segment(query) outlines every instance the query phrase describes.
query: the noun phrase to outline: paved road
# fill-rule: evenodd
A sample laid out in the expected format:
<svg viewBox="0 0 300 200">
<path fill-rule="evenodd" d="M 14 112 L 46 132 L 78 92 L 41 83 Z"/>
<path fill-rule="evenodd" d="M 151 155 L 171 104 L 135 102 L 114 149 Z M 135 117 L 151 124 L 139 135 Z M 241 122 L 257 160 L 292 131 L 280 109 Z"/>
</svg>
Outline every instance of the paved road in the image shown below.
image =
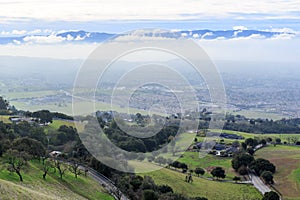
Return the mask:
<svg viewBox="0 0 300 200">
<path fill-rule="evenodd" d="M 269 192 L 272 190 L 260 179 L 261 178 L 253 173 L 248 174 L 250 175 L 253 185 L 263 194 L 267 193 L 265 192 Z M 254 151 L 256 151 L 264 147 L 264 145 L 261 144 L 257 145 L 254 149 Z"/>
<path fill-rule="evenodd" d="M 252 173 L 250 174 L 252 181 L 253 185 L 263 194 L 267 193 L 265 192 L 270 192 L 271 190 L 268 186 L 264 184 L 262 180 L 257 176 Z"/>
<path fill-rule="evenodd" d="M 113 195 L 115 199 L 119 199 L 116 195 L 117 193 L 120 197 L 121 195 L 121 200 L 130 200 L 119 190 L 118 189 L 111 180 L 106 177 L 105 176 L 90 168 L 86 168 L 89 170 L 88 172 L 91 177 L 100 183 L 100 184 L 105 186 L 105 187 L 109 192 L 114 191 L 114 194 L 110 194 Z"/>
</svg>

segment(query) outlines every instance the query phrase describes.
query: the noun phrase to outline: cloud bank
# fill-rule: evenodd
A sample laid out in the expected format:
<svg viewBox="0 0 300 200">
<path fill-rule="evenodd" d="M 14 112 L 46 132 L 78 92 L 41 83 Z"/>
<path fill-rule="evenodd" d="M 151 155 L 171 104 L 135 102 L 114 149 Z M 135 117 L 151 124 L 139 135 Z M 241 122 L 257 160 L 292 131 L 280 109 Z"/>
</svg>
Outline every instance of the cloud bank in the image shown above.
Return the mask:
<svg viewBox="0 0 300 200">
<path fill-rule="evenodd" d="M 47 30 L 41 30 L 39 29 L 31 31 L 19 30 L 14 30 L 10 32 L 6 32 L 2 31 L 0 35 L 0 45 L 9 44 L 14 44 L 18 45 L 23 44 L 69 44 L 73 43 L 77 44 L 82 43 L 100 43 L 112 37 L 117 37 L 118 41 L 139 40 L 157 40 L 176 39 L 185 38 L 197 40 L 246 40 L 253 39 L 260 40 L 264 39 L 271 40 L 286 40 L 300 37 L 300 31 L 295 31 L 289 28 L 262 30 L 251 30 L 243 26 L 239 26 L 229 30 L 210 30 L 206 29 L 202 30 L 191 30 L 187 31 L 183 30 L 162 30 L 158 29 L 150 30 L 138 30 L 128 33 L 124 33 L 116 34 L 96 32 L 76 31 L 60 31 L 56 32 Z"/>
</svg>

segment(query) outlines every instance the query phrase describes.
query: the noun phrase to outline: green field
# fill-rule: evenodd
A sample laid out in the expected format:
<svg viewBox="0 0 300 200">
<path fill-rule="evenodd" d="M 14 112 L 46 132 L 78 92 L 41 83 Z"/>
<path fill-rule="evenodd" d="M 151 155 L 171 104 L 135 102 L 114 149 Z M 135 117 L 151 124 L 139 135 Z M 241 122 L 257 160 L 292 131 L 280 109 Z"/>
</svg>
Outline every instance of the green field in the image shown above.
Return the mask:
<svg viewBox="0 0 300 200">
<path fill-rule="evenodd" d="M 19 182 L 18 176 L 14 173 L 10 173 L 5 169 L 0 170 L 0 193 L 1 199 L 35 199 L 40 200 L 53 199 L 71 199 L 69 200 L 78 199 L 93 199 L 114 200 L 111 196 L 107 194 L 100 184 L 91 178 L 89 177 L 80 176 L 76 179 L 73 174 L 67 173 L 63 178 L 63 180 L 60 179 L 58 174 L 51 173 L 47 175 L 46 180 L 42 179 L 41 163 L 35 161 L 30 162 L 30 166 L 23 174 L 24 179 L 23 183 Z"/>
<path fill-rule="evenodd" d="M 242 111 L 238 111 L 232 112 L 232 114 L 237 115 L 242 115 L 248 118 L 266 118 L 276 120 L 282 119 L 283 118 L 288 116 L 284 116 L 279 114 L 268 112 L 263 112 L 260 110 L 240 110 Z"/>
<path fill-rule="evenodd" d="M 261 139 L 272 138 L 273 142 L 276 138 L 280 138 L 281 140 L 281 142 L 288 142 L 288 138 L 296 137 L 300 142 L 300 134 L 284 134 L 286 133 L 278 134 L 260 134 L 248 133 L 236 131 L 226 130 L 217 130 L 213 129 L 212 132 L 221 132 L 230 134 L 234 134 L 242 136 L 246 139 L 247 138 L 256 138 Z M 236 140 L 232 140 L 224 139 L 225 141 L 230 142 L 234 141 Z M 245 141 L 243 140 L 238 140 L 241 141 Z M 224 138 L 219 138 L 222 139 Z"/>
<path fill-rule="evenodd" d="M 260 150 L 256 152 L 256 157 L 259 157 L 267 159 L 274 163 L 277 169 L 277 171 L 274 175 L 275 184 L 275 188 L 279 190 L 282 194 L 285 200 L 300 200 L 300 147 L 294 146 L 285 146 L 277 145 L 276 147 L 272 146 L 269 146 Z"/>
<path fill-rule="evenodd" d="M 262 198 L 261 194 L 251 185 L 246 185 L 213 181 L 211 181 L 196 177 L 193 177 L 193 183 L 187 183 L 184 181 L 186 175 L 175 171 L 163 168 L 163 169 L 149 173 L 143 175 L 151 176 L 158 185 L 166 184 L 172 187 L 174 191 L 188 196 L 194 197 L 199 196 L 206 197 L 211 200 L 217 199 L 228 200 L 238 200 L 242 199 L 253 200 L 258 200 Z"/>
<path fill-rule="evenodd" d="M 55 103 L 50 103 L 42 105 L 42 109 L 50 110 L 53 112 L 59 112 L 64 113 L 69 115 L 73 115 L 72 104 L 73 103 L 67 103 L 63 106 L 60 106 Z M 107 111 L 114 110 L 120 113 L 128 113 L 128 109 L 124 107 L 116 106 L 111 107 L 111 104 L 101 102 L 97 102 L 95 105 L 95 111 L 99 110 L 103 111 Z M 13 106 L 14 104 L 17 109 L 24 110 L 34 111 L 41 110 L 41 105 L 31 105 L 24 103 L 26 102 L 14 101 L 10 101 L 10 102 Z M 91 103 L 87 102 L 78 102 L 80 103 L 76 103 L 76 108 L 80 115 L 81 114 L 89 114 L 86 109 L 87 107 L 91 107 L 92 101 Z M 137 114 L 135 113 L 140 113 L 144 115 L 149 115 L 148 111 L 138 109 L 130 108 L 130 113 Z M 155 112 L 151 114 L 161 114 Z"/>
<path fill-rule="evenodd" d="M 0 115 L 0 121 L 3 121 L 5 123 L 11 123 L 11 120 L 10 122 L 9 117 L 12 117 L 8 115 Z"/>
<path fill-rule="evenodd" d="M 300 200 L 300 147 L 295 146 L 279 145 L 275 146 L 271 145 L 256 152 L 256 158 L 261 157 L 269 160 L 276 165 L 277 171 L 274 175 L 275 184 L 275 188 L 279 190 L 282 194 L 285 200 Z M 192 170 L 196 167 L 200 167 L 206 169 L 208 169 L 213 166 L 219 166 L 224 168 L 226 172 L 227 176 L 226 178 L 231 178 L 237 174 L 234 171 L 231 167 L 231 158 L 223 158 L 210 155 L 200 158 L 197 152 L 185 152 L 183 156 L 178 161 L 186 163 Z M 290 137 L 297 138 L 300 142 L 300 134 L 255 134 L 233 131 L 222 130 L 222 132 L 235 134 L 243 136 L 246 138 L 254 138 L 261 139 L 271 137 L 273 141 L 277 138 L 280 138 L 282 142 L 288 142 Z M 224 139 L 225 143 L 230 143 L 235 140 Z M 199 141 L 203 141 L 204 137 L 197 137 Z M 212 130 L 210 131 L 221 132 L 221 130 Z M 219 138 L 216 138 L 216 142 L 220 140 Z M 211 176 L 208 173 L 206 176 L 207 177 Z M 240 140 L 238 141 L 242 142 L 245 140 Z"/>
<path fill-rule="evenodd" d="M 46 133 L 48 133 L 49 130 L 55 130 L 59 129 L 60 126 L 64 125 L 73 127 L 77 128 L 75 127 L 75 123 L 71 121 L 65 120 L 53 120 L 53 122 L 49 125 L 44 128 Z"/>
<path fill-rule="evenodd" d="M 221 167 L 225 170 L 226 174 L 226 178 L 224 178 L 231 181 L 233 177 L 237 175 L 234 171 L 231 166 L 231 159 L 233 158 L 223 157 L 219 157 L 209 154 L 202 158 L 199 157 L 199 153 L 197 152 L 185 152 L 182 157 L 177 161 L 185 163 L 188 165 L 189 169 L 194 169 L 198 167 L 202 168 L 208 171 L 213 167 Z M 210 173 L 206 173 L 204 176 L 208 177 L 212 177 Z"/>
<path fill-rule="evenodd" d="M 46 96 L 59 94 L 59 91 L 49 90 L 42 90 L 44 91 L 39 91 L 23 92 L 11 92 L 3 94 L 3 97 L 7 98 L 8 100 L 12 99 L 31 98 L 35 98 L 44 97 Z"/>
</svg>

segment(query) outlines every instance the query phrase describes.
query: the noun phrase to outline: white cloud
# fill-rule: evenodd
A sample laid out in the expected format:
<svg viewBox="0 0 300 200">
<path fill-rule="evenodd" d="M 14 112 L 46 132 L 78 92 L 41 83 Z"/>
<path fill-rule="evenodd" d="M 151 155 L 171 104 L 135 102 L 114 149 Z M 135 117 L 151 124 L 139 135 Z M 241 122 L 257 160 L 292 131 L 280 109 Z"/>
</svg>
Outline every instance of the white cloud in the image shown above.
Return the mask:
<svg viewBox="0 0 300 200">
<path fill-rule="evenodd" d="M 66 29 L 62 29 L 64 30 L 55 31 L 57 32 L 53 31 L 52 32 L 52 33 L 61 34 L 61 33 L 70 32 L 76 32 L 80 30 Z"/>
<path fill-rule="evenodd" d="M 12 20 L 36 19 L 53 21 L 57 20 L 70 21 L 83 21 L 106 20 L 135 20 L 139 19 L 166 20 L 173 20 L 213 18 L 222 18 L 226 17 L 241 18 L 245 19 L 250 18 L 260 19 L 267 18 L 271 19 L 292 18 L 299 19 L 300 4 L 300 0 L 280 0 L 240 1 L 238 2 L 230 0 L 163 0 L 100 0 L 67 0 L 61 1 L 45 0 L 41 1 L 35 0 L 18 1 L 2 0 L 1 3 L 0 12 L 2 17 L 1 21 Z"/>
<path fill-rule="evenodd" d="M 32 31 L 27 32 L 29 33 L 27 34 L 38 34 L 42 33 L 42 30 L 40 29 L 36 29 Z"/>
<path fill-rule="evenodd" d="M 6 35 L 10 35 L 10 32 L 8 31 L 2 31 L 0 34 L 6 36 Z"/>
<path fill-rule="evenodd" d="M 13 35 L 23 35 L 27 33 L 27 31 L 25 30 L 14 30 L 10 33 Z"/>
<path fill-rule="evenodd" d="M 49 29 L 45 29 L 44 28 L 43 33 L 48 34 L 55 32 L 54 31 Z"/>
<path fill-rule="evenodd" d="M 181 36 L 183 37 L 187 37 L 189 35 L 186 33 L 182 33 Z"/>
<path fill-rule="evenodd" d="M 170 32 L 177 32 L 182 31 L 182 29 L 171 29 Z"/>
<path fill-rule="evenodd" d="M 88 37 L 87 35 L 82 37 L 81 38 L 79 34 L 78 37 L 77 35 L 75 39 L 73 40 L 78 41 L 84 40 L 87 36 Z"/>
<path fill-rule="evenodd" d="M 291 33 L 294 33 L 295 31 L 293 29 L 289 28 L 273 28 L 268 31 L 277 32 L 282 32 L 289 33 L 287 32 Z"/>
<path fill-rule="evenodd" d="M 2 31 L 0 34 L 0 35 L 11 36 L 27 35 L 30 35 L 39 34 L 43 32 L 46 33 L 47 30 L 42 31 L 41 29 L 36 29 L 31 31 L 23 30 L 18 30 L 6 31 Z"/>
<path fill-rule="evenodd" d="M 66 40 L 69 41 L 74 40 L 74 38 L 69 34 L 68 33 Z"/>
<path fill-rule="evenodd" d="M 234 35 L 232 36 L 236 37 L 240 32 L 241 34 L 242 30 L 237 30 L 238 31 L 234 31 Z M 237 29 L 233 29 L 235 30 Z"/>
<path fill-rule="evenodd" d="M 25 30 L 14 30 L 10 31 L 2 31 L 0 34 L 5 36 L 16 35 L 24 35 L 28 32 Z"/>
<path fill-rule="evenodd" d="M 233 30 L 248 30 L 248 28 L 244 26 L 235 26 L 234 25 Z"/>
<path fill-rule="evenodd" d="M 300 35 L 300 31 L 296 31 L 290 28 L 272 28 L 270 29 L 266 29 L 265 31 L 275 32 L 284 33 L 289 33 L 297 35 Z"/>
<path fill-rule="evenodd" d="M 195 33 L 197 34 L 193 34 L 193 38 L 199 38 L 200 37 L 199 34 Z"/>
<path fill-rule="evenodd" d="M 17 40 L 13 40 L 14 43 L 18 45 L 22 44 L 21 43 L 21 42 Z"/>
<path fill-rule="evenodd" d="M 250 39 L 265 39 L 265 36 L 260 34 L 253 34 L 248 37 Z"/>
<path fill-rule="evenodd" d="M 214 35 L 212 34 L 214 33 L 208 32 L 204 34 L 201 36 L 201 39 L 205 39 L 205 37 L 210 36 Z"/>
<path fill-rule="evenodd" d="M 294 38 L 296 36 L 294 34 L 282 33 L 283 34 L 278 34 L 271 38 L 269 39 L 274 40 L 289 40 Z"/>
<path fill-rule="evenodd" d="M 52 35 L 54 34 L 47 36 L 26 36 L 23 40 L 24 42 L 32 44 L 47 44 L 60 43 L 66 40 L 66 38 L 60 36 Z"/>
<path fill-rule="evenodd" d="M 156 37 L 146 36 L 141 37 L 137 35 L 123 35 L 125 36 L 120 36 L 115 39 L 114 41 L 119 42 L 125 42 L 136 41 L 134 42 L 141 41 L 160 41 L 173 40 L 177 40 L 174 38 L 168 38 L 157 36 Z"/>
</svg>

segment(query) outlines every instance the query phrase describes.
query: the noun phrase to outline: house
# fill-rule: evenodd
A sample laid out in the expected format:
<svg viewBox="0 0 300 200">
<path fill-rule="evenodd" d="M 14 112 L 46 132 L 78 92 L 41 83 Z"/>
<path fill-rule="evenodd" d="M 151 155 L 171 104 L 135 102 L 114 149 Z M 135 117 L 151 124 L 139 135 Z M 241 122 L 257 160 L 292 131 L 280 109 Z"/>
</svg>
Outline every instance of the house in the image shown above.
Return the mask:
<svg viewBox="0 0 300 200">
<path fill-rule="evenodd" d="M 221 133 L 220 136 L 220 137 L 228 139 L 233 139 L 240 140 L 244 139 L 244 137 L 234 134 Z"/>
<path fill-rule="evenodd" d="M 62 155 L 62 152 L 58 151 L 53 151 L 49 153 L 50 157 L 55 158 L 60 157 L 58 156 Z"/>
<path fill-rule="evenodd" d="M 244 137 L 236 134 L 221 133 L 217 132 L 208 132 L 206 135 L 206 136 L 211 137 L 216 137 L 228 139 L 233 139 L 240 140 L 244 139 Z"/>
<path fill-rule="evenodd" d="M 21 120 L 21 118 L 19 117 L 10 117 L 9 120 L 14 123 L 20 122 Z"/>
<path fill-rule="evenodd" d="M 21 122 L 25 121 L 31 124 L 35 123 L 34 122 L 32 118 L 28 117 L 20 117 L 14 116 L 16 117 L 10 117 L 9 119 L 12 123 L 16 123 L 17 124 Z"/>
<path fill-rule="evenodd" d="M 229 147 L 231 148 L 227 148 L 223 150 L 219 150 L 215 152 L 217 153 L 215 154 L 216 156 L 227 157 L 232 157 L 234 153 L 237 153 L 238 151 L 238 149 L 234 147 Z"/>
<path fill-rule="evenodd" d="M 195 147 L 199 149 L 203 148 L 202 147 L 202 144 L 204 143 L 200 142 L 196 144 Z"/>
<path fill-rule="evenodd" d="M 222 144 L 216 144 L 214 147 L 215 150 L 220 151 L 225 150 L 226 149 L 226 145 Z"/>
<path fill-rule="evenodd" d="M 238 152 L 239 150 L 239 149 L 235 147 L 231 147 L 226 149 L 226 154 L 230 157 L 234 156 L 232 155 Z"/>
</svg>

